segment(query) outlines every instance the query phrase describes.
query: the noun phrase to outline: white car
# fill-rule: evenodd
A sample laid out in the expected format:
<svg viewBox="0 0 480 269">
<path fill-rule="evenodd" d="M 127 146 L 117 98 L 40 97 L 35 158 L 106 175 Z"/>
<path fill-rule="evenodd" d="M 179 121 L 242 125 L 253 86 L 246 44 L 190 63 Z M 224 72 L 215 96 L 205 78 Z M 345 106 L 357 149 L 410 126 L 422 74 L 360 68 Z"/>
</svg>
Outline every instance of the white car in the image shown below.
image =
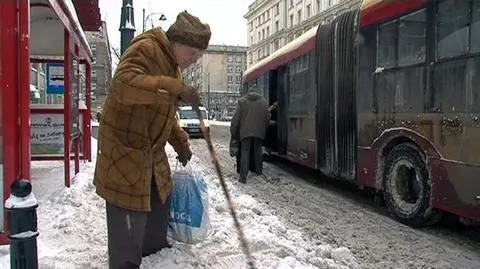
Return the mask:
<svg viewBox="0 0 480 269">
<path fill-rule="evenodd" d="M 177 118 L 181 127 L 191 136 L 203 136 L 203 134 L 200 126 L 200 122 L 198 118 L 196 113 L 191 106 L 180 106 L 177 111 Z M 209 128 L 208 113 L 205 107 L 201 106 L 200 109 L 205 127 L 206 127 L 208 132 L 210 131 Z"/>
</svg>

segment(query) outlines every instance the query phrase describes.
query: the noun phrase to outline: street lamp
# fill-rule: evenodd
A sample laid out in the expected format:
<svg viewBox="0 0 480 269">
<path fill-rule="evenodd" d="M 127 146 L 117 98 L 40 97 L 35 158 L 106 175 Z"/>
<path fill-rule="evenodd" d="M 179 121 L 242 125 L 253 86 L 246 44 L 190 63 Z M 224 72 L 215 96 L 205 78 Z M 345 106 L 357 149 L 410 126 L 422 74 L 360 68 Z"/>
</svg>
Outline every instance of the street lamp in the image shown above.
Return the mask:
<svg viewBox="0 0 480 269">
<path fill-rule="evenodd" d="M 149 16 L 145 17 L 145 9 L 143 9 L 143 31 L 141 32 L 145 32 L 145 28 L 146 22 L 151 16 L 156 15 L 160 15 L 159 21 L 165 21 L 166 19 L 165 15 L 163 13 L 153 12 L 147 15 Z M 154 27 L 153 20 L 151 20 L 152 28 Z"/>
</svg>

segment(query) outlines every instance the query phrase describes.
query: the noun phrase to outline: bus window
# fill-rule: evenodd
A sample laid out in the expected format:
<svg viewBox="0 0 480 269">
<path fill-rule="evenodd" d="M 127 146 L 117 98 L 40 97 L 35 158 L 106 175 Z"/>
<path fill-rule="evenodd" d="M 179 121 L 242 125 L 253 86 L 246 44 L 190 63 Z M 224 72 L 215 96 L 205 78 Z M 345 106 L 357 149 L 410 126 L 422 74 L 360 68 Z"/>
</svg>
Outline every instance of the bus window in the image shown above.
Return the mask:
<svg viewBox="0 0 480 269">
<path fill-rule="evenodd" d="M 396 45 L 397 37 L 396 35 L 397 31 L 396 26 L 396 21 L 392 21 L 394 22 L 389 22 L 384 24 L 379 27 L 378 36 L 378 58 L 377 66 L 386 68 L 390 67 L 394 67 L 396 64 Z"/>
<path fill-rule="evenodd" d="M 471 37 L 471 48 L 472 52 L 480 52 L 480 34 L 477 33 L 480 33 L 480 0 L 475 0 L 473 4 L 472 22 L 472 26 L 471 32 L 473 33 Z"/>
<path fill-rule="evenodd" d="M 453 57 L 465 54 L 468 52 L 469 28 L 470 12 L 470 1 L 462 0 L 443 0 L 438 2 L 437 11 L 438 9 L 437 19 L 437 58 Z"/>
<path fill-rule="evenodd" d="M 402 66 L 415 64 L 425 62 L 426 50 L 426 23 L 427 19 L 426 10 L 424 9 L 400 18 L 399 22 L 398 51 L 398 65 Z"/>
</svg>

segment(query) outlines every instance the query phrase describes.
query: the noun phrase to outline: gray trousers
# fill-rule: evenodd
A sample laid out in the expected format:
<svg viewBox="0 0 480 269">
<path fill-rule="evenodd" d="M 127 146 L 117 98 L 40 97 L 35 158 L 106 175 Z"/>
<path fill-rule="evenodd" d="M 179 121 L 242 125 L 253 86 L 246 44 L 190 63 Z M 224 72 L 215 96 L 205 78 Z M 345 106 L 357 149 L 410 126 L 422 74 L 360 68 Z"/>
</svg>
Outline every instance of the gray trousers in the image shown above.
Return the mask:
<svg viewBox="0 0 480 269">
<path fill-rule="evenodd" d="M 242 179 L 246 179 L 249 170 L 253 170 L 257 174 L 263 174 L 263 167 L 262 163 L 263 153 L 262 149 L 263 141 L 262 139 L 254 137 L 249 137 L 241 140 L 240 169 L 240 176 Z M 255 167 L 250 167 L 251 162 Z M 250 160 L 253 159 L 253 162 Z"/>
<path fill-rule="evenodd" d="M 107 202 L 106 207 L 108 238 L 109 269 L 136 269 L 140 268 L 142 258 L 169 246 L 167 240 L 168 223 L 170 218 L 170 196 L 165 204 L 161 204 L 155 184 L 152 181 L 151 196 L 151 212 L 138 212 L 120 208 Z"/>
</svg>

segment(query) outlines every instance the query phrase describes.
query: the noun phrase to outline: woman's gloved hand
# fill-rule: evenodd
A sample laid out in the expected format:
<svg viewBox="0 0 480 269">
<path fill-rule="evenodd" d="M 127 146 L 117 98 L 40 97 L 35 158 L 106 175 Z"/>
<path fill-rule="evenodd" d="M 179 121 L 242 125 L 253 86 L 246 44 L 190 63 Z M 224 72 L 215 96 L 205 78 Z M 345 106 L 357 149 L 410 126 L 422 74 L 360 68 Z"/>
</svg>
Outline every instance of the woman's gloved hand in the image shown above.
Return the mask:
<svg viewBox="0 0 480 269">
<path fill-rule="evenodd" d="M 192 153 L 189 147 L 187 147 L 184 151 L 177 156 L 177 158 L 183 166 L 187 166 L 185 165 L 191 160 L 192 154 Z"/>
</svg>

